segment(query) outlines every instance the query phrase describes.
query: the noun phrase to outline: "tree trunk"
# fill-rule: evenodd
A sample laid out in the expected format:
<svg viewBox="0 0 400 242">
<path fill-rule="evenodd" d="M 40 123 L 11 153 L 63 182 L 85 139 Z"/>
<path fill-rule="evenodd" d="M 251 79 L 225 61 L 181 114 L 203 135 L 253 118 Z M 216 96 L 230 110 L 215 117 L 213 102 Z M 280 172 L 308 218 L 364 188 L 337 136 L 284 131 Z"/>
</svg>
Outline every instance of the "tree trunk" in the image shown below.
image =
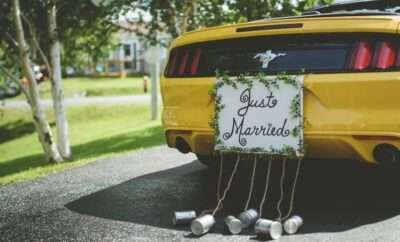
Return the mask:
<svg viewBox="0 0 400 242">
<path fill-rule="evenodd" d="M 56 18 L 57 10 L 55 5 L 52 5 L 48 15 L 50 46 L 50 62 L 52 72 L 50 76 L 52 87 L 52 91 L 53 107 L 56 119 L 57 135 L 57 141 L 58 147 L 62 157 L 65 159 L 71 159 L 71 152 L 69 140 L 68 124 L 67 120 L 65 107 L 63 99 L 62 78 L 61 72 L 60 47 L 60 43 L 58 37 L 57 31 Z"/>
<path fill-rule="evenodd" d="M 189 25 L 188 21 L 191 16 L 195 16 L 197 9 L 197 1 L 195 0 L 187 0 L 186 3 L 185 7 L 184 14 L 182 17 L 182 19 L 179 32 L 182 34 L 188 31 L 189 29 Z"/>
<path fill-rule="evenodd" d="M 181 28 L 178 19 L 178 15 L 176 11 L 175 6 L 171 1 L 172 0 L 166 0 L 167 4 L 167 8 L 166 11 L 168 11 L 170 16 L 170 18 L 168 22 L 167 20 L 167 25 L 168 25 L 174 30 L 172 31 L 171 32 L 173 37 L 176 37 L 181 35 Z"/>
<path fill-rule="evenodd" d="M 32 67 L 30 56 L 29 48 L 26 43 L 24 32 L 21 20 L 20 11 L 20 7 L 19 0 L 13 0 L 13 12 L 17 37 L 20 60 L 22 68 L 24 75 L 28 80 L 28 89 L 31 100 L 31 109 L 33 117 L 33 121 L 36 129 L 38 133 L 39 139 L 47 159 L 52 162 L 58 162 L 63 161 L 59 153 L 56 145 L 53 140 L 51 129 L 44 112 L 41 106 L 38 89 L 37 83 L 35 79 Z"/>
</svg>

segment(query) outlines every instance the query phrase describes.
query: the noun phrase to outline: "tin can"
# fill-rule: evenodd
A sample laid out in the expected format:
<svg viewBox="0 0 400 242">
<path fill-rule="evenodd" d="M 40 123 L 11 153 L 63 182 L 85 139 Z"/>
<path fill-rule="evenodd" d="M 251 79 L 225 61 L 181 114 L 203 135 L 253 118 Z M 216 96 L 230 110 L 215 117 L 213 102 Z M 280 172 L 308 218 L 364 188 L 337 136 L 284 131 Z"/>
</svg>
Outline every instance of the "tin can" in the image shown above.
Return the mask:
<svg viewBox="0 0 400 242">
<path fill-rule="evenodd" d="M 235 217 L 231 215 L 229 215 L 224 219 L 225 225 L 226 225 L 228 229 L 231 234 L 239 234 L 242 230 L 242 225 L 240 220 Z"/>
<path fill-rule="evenodd" d="M 297 232 L 299 228 L 303 225 L 303 220 L 300 216 L 296 215 L 294 215 L 287 219 L 284 224 L 284 228 L 285 232 L 289 234 L 293 234 Z"/>
<path fill-rule="evenodd" d="M 189 225 L 196 217 L 197 216 L 195 211 L 191 210 L 193 211 L 180 211 L 174 212 L 174 214 L 172 220 L 173 225 L 178 226 Z"/>
<path fill-rule="evenodd" d="M 242 226 L 242 228 L 247 228 L 249 227 L 256 222 L 259 217 L 259 214 L 257 210 L 255 209 L 249 209 L 245 211 L 241 213 L 240 213 L 238 217 L 241 222 Z"/>
<path fill-rule="evenodd" d="M 215 224 L 215 220 L 213 216 L 209 214 L 207 214 L 193 220 L 193 221 L 191 224 L 191 230 L 194 235 L 199 236 L 200 236 L 208 232 L 213 225 Z"/>
<path fill-rule="evenodd" d="M 279 222 L 266 219 L 258 219 L 256 223 L 254 229 L 255 227 L 255 233 L 260 236 L 266 235 L 271 237 L 273 239 L 277 239 L 281 237 L 283 229 L 282 228 L 282 224 Z"/>
</svg>

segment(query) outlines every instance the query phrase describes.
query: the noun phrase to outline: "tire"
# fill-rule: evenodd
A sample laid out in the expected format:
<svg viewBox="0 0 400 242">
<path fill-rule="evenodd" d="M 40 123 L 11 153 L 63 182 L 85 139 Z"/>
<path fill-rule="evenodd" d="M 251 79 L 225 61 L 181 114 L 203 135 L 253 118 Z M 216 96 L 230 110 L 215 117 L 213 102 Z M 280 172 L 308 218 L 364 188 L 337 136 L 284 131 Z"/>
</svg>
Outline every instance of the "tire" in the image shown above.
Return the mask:
<svg viewBox="0 0 400 242">
<path fill-rule="evenodd" d="M 213 155 L 206 155 L 196 154 L 198 160 L 204 165 L 208 167 L 210 167 L 214 165 L 218 164 L 217 157 L 216 157 Z"/>
</svg>

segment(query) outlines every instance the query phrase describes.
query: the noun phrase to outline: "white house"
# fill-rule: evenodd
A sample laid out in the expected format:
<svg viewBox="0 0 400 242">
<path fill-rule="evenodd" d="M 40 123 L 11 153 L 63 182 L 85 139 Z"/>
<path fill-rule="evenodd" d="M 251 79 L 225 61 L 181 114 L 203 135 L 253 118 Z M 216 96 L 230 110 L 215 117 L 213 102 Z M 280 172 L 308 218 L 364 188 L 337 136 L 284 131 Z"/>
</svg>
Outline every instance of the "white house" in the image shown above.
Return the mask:
<svg viewBox="0 0 400 242">
<path fill-rule="evenodd" d="M 119 25 L 124 27 L 116 33 L 116 38 L 119 43 L 118 47 L 110 53 L 108 57 L 97 65 L 96 69 L 99 74 L 110 75 L 122 75 L 138 73 L 149 73 L 149 68 L 148 64 L 144 59 L 144 55 L 147 48 L 146 43 L 143 38 L 139 37 L 134 31 L 129 31 L 129 29 L 137 29 L 137 26 L 130 26 L 125 22 L 119 22 Z M 167 48 L 161 48 L 161 56 L 165 61 L 167 53 Z"/>
</svg>

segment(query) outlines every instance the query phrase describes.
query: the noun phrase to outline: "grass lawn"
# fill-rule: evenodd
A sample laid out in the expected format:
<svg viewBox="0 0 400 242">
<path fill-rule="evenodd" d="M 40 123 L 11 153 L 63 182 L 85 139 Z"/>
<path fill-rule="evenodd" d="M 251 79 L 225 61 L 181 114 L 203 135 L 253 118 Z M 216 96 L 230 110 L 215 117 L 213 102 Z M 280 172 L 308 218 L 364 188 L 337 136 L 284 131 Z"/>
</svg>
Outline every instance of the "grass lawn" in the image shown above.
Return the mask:
<svg viewBox="0 0 400 242">
<path fill-rule="evenodd" d="M 75 77 L 73 78 L 67 78 L 63 79 L 63 88 L 65 97 L 71 97 L 78 96 L 83 94 L 87 96 L 106 96 L 125 95 L 140 94 L 144 94 L 143 89 L 143 78 L 139 77 L 115 78 L 108 78 L 102 77 L 98 78 L 92 77 Z M 39 85 L 40 89 L 40 94 L 43 99 L 51 99 L 51 86 L 49 81 L 45 81 Z M 14 99 L 24 99 L 24 95 L 20 95 Z M 148 84 L 150 85 L 150 80 Z"/>
<path fill-rule="evenodd" d="M 36 135 L 33 124 L 31 122 L 31 116 L 29 110 L 4 110 L 0 118 L 0 184 L 4 184 L 22 180 L 30 179 L 66 169 L 72 167 L 80 166 L 99 158 L 157 145 L 164 143 L 163 132 L 159 121 L 149 122 L 150 113 L 149 115 L 148 105 L 129 105 L 97 106 L 77 106 L 68 108 L 68 116 L 70 131 L 70 139 L 74 157 L 73 161 L 56 164 L 50 164 L 46 162 Z M 48 110 L 48 115 L 54 131 L 54 118 L 50 110 Z"/>
</svg>

